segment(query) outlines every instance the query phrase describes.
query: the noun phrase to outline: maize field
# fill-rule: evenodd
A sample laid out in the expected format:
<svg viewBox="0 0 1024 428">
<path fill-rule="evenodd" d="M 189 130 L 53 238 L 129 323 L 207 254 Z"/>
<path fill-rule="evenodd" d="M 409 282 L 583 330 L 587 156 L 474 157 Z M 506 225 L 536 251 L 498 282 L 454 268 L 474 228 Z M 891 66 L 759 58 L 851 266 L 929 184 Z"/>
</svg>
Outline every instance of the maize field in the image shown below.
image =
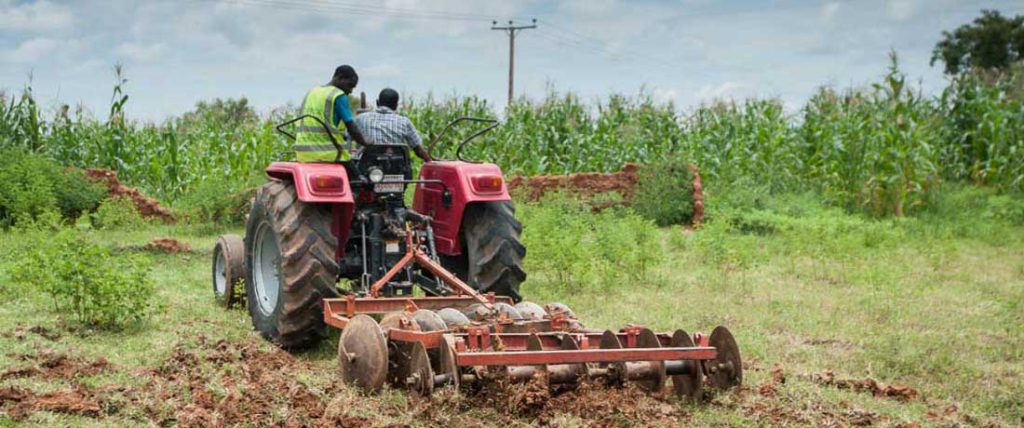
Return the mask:
<svg viewBox="0 0 1024 428">
<path fill-rule="evenodd" d="M 460 116 L 500 118 L 502 125 L 467 148 L 466 157 L 496 162 L 510 175 L 562 174 L 585 171 L 617 171 L 623 164 L 673 156 L 698 164 L 711 183 L 756 183 L 772 192 L 817 191 L 834 204 L 852 211 L 901 216 L 928 205 L 941 181 L 960 181 L 1014 193 L 1024 190 L 1024 73 L 1016 72 L 1000 77 L 969 75 L 956 79 L 939 96 L 926 96 L 908 82 L 894 61 L 887 72 L 871 87 L 845 90 L 822 88 L 795 112 L 773 99 L 718 101 L 682 112 L 670 104 L 657 103 L 648 92 L 587 102 L 572 94 L 551 90 L 540 99 L 522 98 L 502 113 L 481 97 L 411 97 L 401 109 L 419 129 L 424 141 L 430 141 L 450 119 Z M 158 198 L 171 201 L 205 184 L 237 183 L 238 187 L 260 178 L 263 167 L 273 160 L 292 158 L 288 141 L 273 128 L 295 111 L 291 106 L 257 115 L 244 99 L 201 103 L 195 111 L 157 123 L 133 121 L 124 115 L 129 100 L 124 79 L 119 69 L 107 120 L 81 109 L 40 107 L 28 86 L 19 94 L 0 95 L 0 149 L 24 149 L 45 154 L 66 165 L 109 168 L 118 171 L 123 180 Z M 441 157 L 453 158 L 456 139 L 475 131 L 461 128 L 437 145 Z"/>
</svg>

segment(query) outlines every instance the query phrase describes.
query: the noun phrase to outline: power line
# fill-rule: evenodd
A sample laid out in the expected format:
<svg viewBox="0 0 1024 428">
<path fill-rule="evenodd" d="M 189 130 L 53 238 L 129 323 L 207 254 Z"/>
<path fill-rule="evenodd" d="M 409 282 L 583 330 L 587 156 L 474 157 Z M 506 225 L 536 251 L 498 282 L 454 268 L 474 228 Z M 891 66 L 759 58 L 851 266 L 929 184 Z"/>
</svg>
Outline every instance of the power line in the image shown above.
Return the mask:
<svg viewBox="0 0 1024 428">
<path fill-rule="evenodd" d="M 496 21 L 501 18 L 492 15 L 463 12 L 435 10 L 421 10 L 395 7 L 362 5 L 348 2 L 305 0 L 208 0 L 228 4 L 264 7 L 282 10 L 289 10 L 379 17 L 383 15 L 394 19 L 461 21 L 471 22 Z M 635 51 L 612 52 L 604 42 L 591 36 L 552 24 L 546 23 L 552 30 L 544 38 L 575 49 L 584 49 L 597 54 L 605 55 L 614 62 L 622 63 L 624 59 L 630 58 L 672 69 L 674 65 L 662 59 Z"/>
</svg>

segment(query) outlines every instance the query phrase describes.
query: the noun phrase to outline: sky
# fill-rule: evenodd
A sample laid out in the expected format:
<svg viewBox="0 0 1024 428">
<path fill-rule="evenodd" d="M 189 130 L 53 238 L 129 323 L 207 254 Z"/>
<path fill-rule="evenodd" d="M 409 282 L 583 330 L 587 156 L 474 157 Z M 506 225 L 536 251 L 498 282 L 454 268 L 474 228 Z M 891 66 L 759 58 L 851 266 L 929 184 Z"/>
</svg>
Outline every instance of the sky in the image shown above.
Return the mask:
<svg viewBox="0 0 1024 428">
<path fill-rule="evenodd" d="M 740 0 L 564 0 L 485 1 L 479 0 L 390 0 L 359 2 L 352 0 L 0 0 L 0 90 L 16 94 L 30 81 L 37 98 L 50 109 L 62 104 L 81 105 L 103 118 L 109 106 L 116 63 L 125 65 L 128 116 L 154 122 L 188 111 L 200 100 L 246 97 L 261 111 L 298 102 L 309 88 L 326 82 L 337 65 L 353 64 L 361 78 L 356 92 L 366 91 L 369 101 L 383 87 L 393 87 L 406 96 L 480 95 L 500 107 L 506 103 L 508 68 L 508 35 L 491 29 L 493 20 L 528 25 L 536 18 L 536 29 L 522 30 L 516 37 L 515 94 L 538 100 L 550 89 L 576 92 L 585 100 L 605 99 L 610 93 L 635 94 L 644 89 L 661 102 L 672 102 L 683 111 L 717 98 L 777 97 L 795 110 L 822 84 L 842 88 L 867 85 L 885 73 L 890 49 L 898 53 L 902 70 L 927 93 L 937 93 L 947 83 L 939 65 L 929 66 L 931 51 L 943 32 L 969 22 L 983 9 L 996 9 L 1008 15 L 1024 14 L 1024 0 L 924 0 L 772 1 Z"/>
</svg>

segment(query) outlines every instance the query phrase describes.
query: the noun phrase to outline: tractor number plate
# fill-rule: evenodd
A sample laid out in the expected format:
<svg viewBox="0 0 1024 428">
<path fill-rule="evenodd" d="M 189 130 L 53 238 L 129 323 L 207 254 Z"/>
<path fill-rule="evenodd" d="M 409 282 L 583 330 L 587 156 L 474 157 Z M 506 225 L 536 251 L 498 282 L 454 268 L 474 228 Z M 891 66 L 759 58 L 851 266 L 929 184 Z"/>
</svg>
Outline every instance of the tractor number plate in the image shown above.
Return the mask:
<svg viewBox="0 0 1024 428">
<path fill-rule="evenodd" d="M 400 193 L 404 191 L 404 183 L 400 182 L 405 178 L 401 175 L 386 175 L 381 183 L 374 184 L 373 191 L 376 193 Z"/>
<path fill-rule="evenodd" d="M 398 253 L 400 252 L 400 248 L 399 241 L 386 241 L 385 244 L 385 252 L 391 254 Z"/>
</svg>

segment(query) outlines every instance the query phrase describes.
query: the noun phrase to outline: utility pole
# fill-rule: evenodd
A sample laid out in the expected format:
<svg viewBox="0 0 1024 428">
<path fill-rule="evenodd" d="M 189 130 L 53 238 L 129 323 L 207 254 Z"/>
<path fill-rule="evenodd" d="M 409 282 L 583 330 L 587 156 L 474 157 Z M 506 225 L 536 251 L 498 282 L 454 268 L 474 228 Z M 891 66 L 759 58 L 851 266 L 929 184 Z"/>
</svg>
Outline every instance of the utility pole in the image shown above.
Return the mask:
<svg viewBox="0 0 1024 428">
<path fill-rule="evenodd" d="M 536 19 L 533 19 L 531 25 L 525 25 L 517 26 L 510 20 L 506 26 L 498 26 L 496 21 L 492 21 L 492 30 L 498 30 L 505 31 L 509 36 L 509 64 L 508 87 L 508 105 L 510 106 L 514 97 L 514 59 L 515 39 L 517 32 L 527 29 L 536 29 Z"/>
</svg>

